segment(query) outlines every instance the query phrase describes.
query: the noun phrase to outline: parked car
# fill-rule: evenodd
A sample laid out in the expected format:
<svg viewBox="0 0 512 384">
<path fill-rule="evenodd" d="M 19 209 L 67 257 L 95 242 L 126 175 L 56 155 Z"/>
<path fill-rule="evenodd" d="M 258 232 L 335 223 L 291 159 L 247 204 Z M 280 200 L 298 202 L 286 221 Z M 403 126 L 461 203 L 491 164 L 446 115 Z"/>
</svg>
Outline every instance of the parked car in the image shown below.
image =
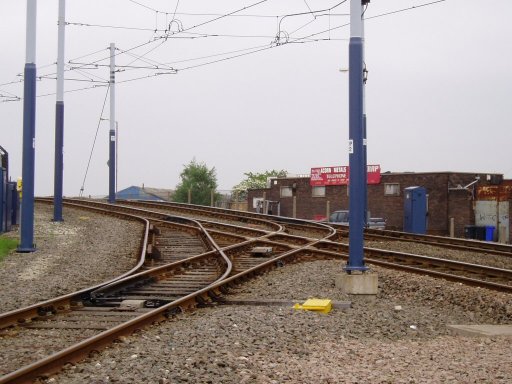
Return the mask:
<svg viewBox="0 0 512 384">
<path fill-rule="evenodd" d="M 332 213 L 329 218 L 329 222 L 344 225 L 349 225 L 349 210 L 339 210 Z M 367 221 L 367 227 L 374 229 L 385 229 L 386 225 L 386 220 L 383 218 L 374 218 L 370 217 Z"/>
</svg>

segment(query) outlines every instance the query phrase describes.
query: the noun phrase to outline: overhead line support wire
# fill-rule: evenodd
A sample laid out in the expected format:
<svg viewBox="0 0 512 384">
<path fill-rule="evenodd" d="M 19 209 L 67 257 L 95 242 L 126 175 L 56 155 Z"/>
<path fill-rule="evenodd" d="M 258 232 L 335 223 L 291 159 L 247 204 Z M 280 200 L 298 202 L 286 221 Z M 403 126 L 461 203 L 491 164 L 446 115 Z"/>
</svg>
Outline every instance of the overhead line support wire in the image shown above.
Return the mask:
<svg viewBox="0 0 512 384">
<path fill-rule="evenodd" d="M 174 33 L 173 34 L 181 33 L 213 22 L 245 10 L 266 2 L 269 0 L 261 0 L 257 2 L 245 7 L 238 9 L 227 14 L 225 14 L 215 18 L 193 26 Z M 123 52 L 124 53 L 137 49 L 161 39 L 166 39 L 170 36 L 161 36 L 149 41 L 142 43 Z M 100 62 L 105 60 L 110 59 L 110 55 L 102 59 L 99 59 L 91 63 L 92 64 Z M 128 0 L 136 4 L 143 5 L 133 0 Z M 72 59 L 67 63 L 73 64 Z M 115 56 L 116 56 L 122 53 L 116 53 Z M 152 9 L 147 7 L 145 8 Z"/>
<path fill-rule="evenodd" d="M 133 3 L 150 10 L 158 13 L 159 11 L 155 9 L 140 3 L 134 0 L 127 0 L 132 3 Z"/>
<path fill-rule="evenodd" d="M 282 16 L 279 22 L 278 27 L 278 34 L 281 30 L 281 24 L 284 19 L 288 17 L 299 16 L 307 15 L 308 14 L 312 14 L 314 17 L 314 13 L 325 12 L 330 11 L 346 2 L 348 0 L 344 0 L 331 7 L 320 10 L 306 12 L 302 12 L 293 14 L 289 14 Z"/>
<path fill-rule="evenodd" d="M 434 1 L 430 1 L 432 2 L 416 5 L 398 10 L 384 13 L 377 15 L 365 18 L 365 20 L 368 20 L 386 16 L 403 12 L 412 10 L 423 7 L 428 6 L 447 1 L 448 0 L 438 0 Z"/>
<path fill-rule="evenodd" d="M 100 117 L 98 121 L 97 127 L 90 154 L 86 168 L 86 169 L 79 196 L 82 197 L 88 172 L 94 149 L 98 134 L 102 118 L 106 103 L 110 88 L 110 82 L 109 82 L 105 96 L 101 112 Z"/>
<path fill-rule="evenodd" d="M 301 37 L 293 39 L 287 43 L 296 43 L 313 42 L 327 40 L 343 40 L 341 39 L 316 39 L 309 41 L 306 40 L 323 33 L 328 32 L 348 26 L 348 23 L 322 31 Z M 376 15 L 365 18 L 365 20 L 368 20 L 395 14 L 447 1 L 448 0 L 439 0 L 426 3 Z M 195 67 L 208 65 L 238 57 L 247 55 L 276 47 L 274 46 L 261 46 L 253 52 L 250 52 L 232 57 L 214 61 L 196 66 L 192 66 L 182 69 L 173 69 L 176 71 L 195 68 Z M 66 91 L 66 93 L 76 92 L 104 86 L 106 85 L 98 84 L 93 86 Z M 213 14 L 193 14 L 196 15 L 212 15 L 225 17 L 236 16 L 249 16 L 251 15 L 235 15 L 233 13 L 221 15 Z M 153 40 L 121 52 L 126 53 L 155 41 Z M 93 53 L 85 55 L 69 61 L 70 64 L 72 61 L 98 53 L 106 49 L 102 49 Z M 85 64 L 81 67 L 72 68 L 75 70 L 101 61 L 106 59 L 100 59 L 94 62 Z M 21 80 L 0 84 L 0 86 L 5 85 L 17 84 L 23 81 L 21 78 Z M 197 60 L 202 58 L 195 58 L 171 62 L 172 63 L 176 63 Z M 137 78 L 139 79 L 157 76 L 161 74 L 155 74 Z M 49 93 L 47 94 L 39 95 L 36 97 L 42 97 L 56 94 L 54 93 Z M 224 54 L 219 54 L 202 57 L 203 58 L 214 57 Z M 275 16 L 269 16 L 253 15 L 251 16 L 265 17 L 277 17 Z M 331 16 L 346 16 L 342 14 L 331 14 Z M 123 82 L 133 81 L 137 79 L 130 79 Z M 199 25 L 189 28 L 190 29 L 199 26 Z M 244 51 L 243 49 L 235 52 Z M 2 102 L 11 101 L 9 100 L 5 100 Z M 185 13 L 176 13 L 180 15 Z M 168 73 L 160 73 L 164 75 Z M 251 49 L 250 47 L 244 50 Z"/>
</svg>

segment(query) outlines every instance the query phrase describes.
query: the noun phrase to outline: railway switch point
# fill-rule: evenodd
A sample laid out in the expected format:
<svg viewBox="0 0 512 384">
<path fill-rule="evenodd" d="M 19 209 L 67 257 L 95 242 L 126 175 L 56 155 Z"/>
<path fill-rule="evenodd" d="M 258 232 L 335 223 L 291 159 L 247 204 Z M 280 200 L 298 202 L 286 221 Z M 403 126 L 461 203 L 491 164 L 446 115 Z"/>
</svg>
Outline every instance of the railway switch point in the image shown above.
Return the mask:
<svg viewBox="0 0 512 384">
<path fill-rule="evenodd" d="M 123 300 L 120 305 L 119 309 L 122 310 L 134 310 L 140 308 L 144 308 L 145 306 L 146 300 Z"/>
<path fill-rule="evenodd" d="M 369 273 L 367 272 L 357 273 L 353 271 L 354 272 L 350 273 L 344 272 L 337 276 L 335 280 L 335 286 L 341 289 L 342 292 L 346 294 L 361 295 L 376 295 L 378 292 L 378 274 L 373 272 Z"/>
<path fill-rule="evenodd" d="M 271 254 L 273 250 L 272 247 L 255 247 L 251 250 L 251 254 L 256 257 L 263 257 L 267 256 Z"/>
</svg>

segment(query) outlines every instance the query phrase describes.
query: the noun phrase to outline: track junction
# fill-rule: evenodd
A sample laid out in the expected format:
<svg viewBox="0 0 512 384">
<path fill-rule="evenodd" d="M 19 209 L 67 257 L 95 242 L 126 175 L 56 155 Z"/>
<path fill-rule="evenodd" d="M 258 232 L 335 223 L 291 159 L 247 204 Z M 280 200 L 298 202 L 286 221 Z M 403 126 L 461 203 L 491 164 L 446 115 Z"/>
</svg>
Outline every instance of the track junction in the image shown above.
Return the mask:
<svg viewBox="0 0 512 384">
<path fill-rule="evenodd" d="M 17 330 L 46 329 L 61 329 L 67 332 L 76 332 L 76 342 L 42 360 L 33 363 L 21 362 L 20 368 L 0 378 L 0 382 L 27 382 L 39 376 L 54 372 L 66 363 L 76 361 L 108 344 L 149 324 L 157 323 L 179 312 L 186 311 L 220 300 L 230 289 L 257 274 L 293 262 L 320 259 L 343 259 L 347 257 L 346 233 L 343 228 L 335 228 L 326 224 L 253 214 L 178 204 L 159 204 L 124 202 L 112 205 L 97 202 L 68 200 L 67 205 L 144 222 L 138 262 L 132 270 L 112 281 L 71 294 L 1 315 L 0 325 L 4 332 L 23 334 Z M 509 269 L 492 267 L 470 263 L 372 248 L 365 248 L 367 263 L 436 276 L 469 284 L 510 292 L 512 288 Z M 458 246 L 480 255 L 489 254 L 506 259 L 510 259 L 510 248 L 499 245 L 494 250 L 486 243 L 456 240 Z M 405 240 L 433 244 L 437 247 L 451 247 L 455 244 L 430 241 L 428 237 L 412 237 L 408 234 L 382 232 L 377 233 L 367 232 L 368 238 L 378 236 L 401 241 Z M 254 249 L 265 249 L 265 253 L 257 253 Z M 84 339 L 83 334 L 95 334 Z"/>
</svg>

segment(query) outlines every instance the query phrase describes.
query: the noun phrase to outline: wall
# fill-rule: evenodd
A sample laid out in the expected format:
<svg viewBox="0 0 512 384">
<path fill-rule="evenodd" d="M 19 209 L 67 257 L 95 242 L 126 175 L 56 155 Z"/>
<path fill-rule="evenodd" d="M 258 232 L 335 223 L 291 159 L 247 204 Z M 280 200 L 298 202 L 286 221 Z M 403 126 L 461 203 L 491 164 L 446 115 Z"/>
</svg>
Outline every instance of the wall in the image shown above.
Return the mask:
<svg viewBox="0 0 512 384">
<path fill-rule="evenodd" d="M 498 185 L 486 185 L 478 186 L 476 190 L 476 196 L 478 200 L 483 201 L 495 201 L 499 203 L 502 202 L 509 202 L 509 208 L 507 220 L 510 221 L 510 215 L 512 208 L 512 180 L 504 180 Z M 511 239 L 512 237 L 512 229 L 509 222 L 508 225 L 508 231 L 509 229 L 508 238 Z"/>
<path fill-rule="evenodd" d="M 380 184 L 368 185 L 368 208 L 372 217 L 383 217 L 387 219 L 387 227 L 390 229 L 403 230 L 403 194 L 404 188 L 415 186 L 421 186 L 427 189 L 429 203 L 428 234 L 448 235 L 450 217 L 455 218 L 455 236 L 463 236 L 465 225 L 474 223 L 473 199 L 475 185 L 464 188 L 475 181 L 476 176 L 480 177 L 479 185 L 488 185 L 485 174 L 445 172 L 431 173 L 382 173 Z M 249 190 L 248 195 L 249 211 L 255 211 L 252 207 L 252 198 L 257 197 L 262 197 L 264 192 L 267 200 L 277 201 L 281 202 L 281 215 L 293 217 L 293 195 L 296 199 L 296 218 L 308 219 L 312 220 L 319 216 L 326 216 L 327 200 L 330 204 L 330 212 L 342 209 L 349 209 L 347 186 L 326 186 L 326 197 L 313 197 L 309 177 L 285 178 L 272 180 L 272 185 L 268 189 Z M 384 194 L 386 184 L 399 184 L 399 195 L 393 196 Z M 280 190 L 282 186 L 289 187 L 295 186 L 292 197 L 280 197 Z"/>
</svg>

